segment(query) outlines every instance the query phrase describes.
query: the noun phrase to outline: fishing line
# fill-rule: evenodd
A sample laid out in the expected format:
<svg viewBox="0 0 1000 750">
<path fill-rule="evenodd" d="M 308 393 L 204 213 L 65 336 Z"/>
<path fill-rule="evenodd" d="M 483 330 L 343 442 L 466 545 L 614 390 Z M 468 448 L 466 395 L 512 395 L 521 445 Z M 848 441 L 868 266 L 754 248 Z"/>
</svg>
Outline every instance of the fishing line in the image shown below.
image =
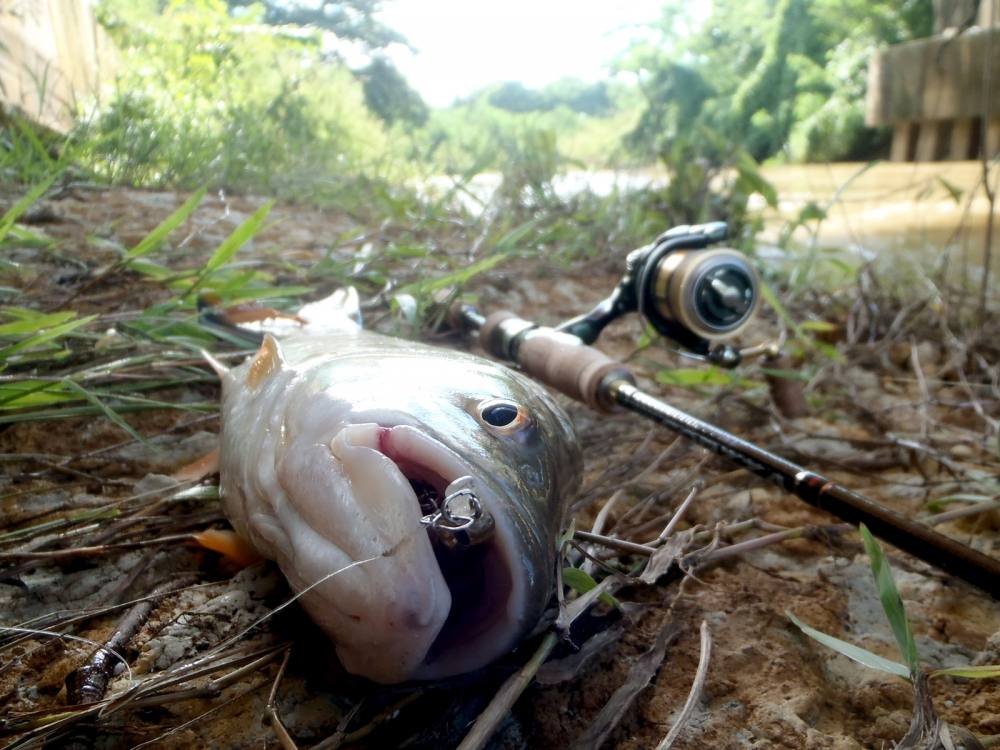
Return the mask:
<svg viewBox="0 0 1000 750">
<path fill-rule="evenodd" d="M 383 558 L 392 556 L 402 543 L 416 534 L 413 534 L 403 538 L 389 549 L 377 555 L 353 562 L 327 574 L 295 594 L 287 600 L 259 618 L 239 633 L 217 644 L 206 656 L 214 653 L 243 638 L 258 626 L 296 601 L 306 593 L 336 576 L 362 565 L 376 561 Z"/>
</svg>

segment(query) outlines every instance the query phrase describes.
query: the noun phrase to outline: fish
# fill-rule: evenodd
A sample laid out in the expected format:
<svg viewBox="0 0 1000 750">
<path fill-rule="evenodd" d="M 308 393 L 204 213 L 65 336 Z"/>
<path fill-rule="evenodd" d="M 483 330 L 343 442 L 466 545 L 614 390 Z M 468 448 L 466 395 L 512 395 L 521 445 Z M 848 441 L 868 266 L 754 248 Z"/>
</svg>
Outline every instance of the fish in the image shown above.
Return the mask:
<svg viewBox="0 0 1000 750">
<path fill-rule="evenodd" d="M 508 653 L 539 624 L 552 598 L 559 543 L 569 502 L 579 488 L 582 462 L 579 442 L 568 414 L 543 386 L 514 370 L 484 357 L 366 331 L 360 325 L 356 291 L 342 290 L 302 308 L 294 319 L 280 321 L 283 331 L 266 333 L 258 353 L 232 369 L 205 354 L 221 379 L 220 490 L 224 512 L 239 536 L 261 555 L 276 562 L 308 615 L 334 643 L 337 656 L 346 671 L 382 684 L 441 679 L 479 669 Z"/>
</svg>

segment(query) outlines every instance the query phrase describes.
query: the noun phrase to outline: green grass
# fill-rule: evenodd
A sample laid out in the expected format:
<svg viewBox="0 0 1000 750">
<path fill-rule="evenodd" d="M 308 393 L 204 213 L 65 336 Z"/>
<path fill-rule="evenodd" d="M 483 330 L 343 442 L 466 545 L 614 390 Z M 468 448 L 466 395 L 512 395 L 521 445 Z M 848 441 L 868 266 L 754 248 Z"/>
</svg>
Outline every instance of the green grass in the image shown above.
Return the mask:
<svg viewBox="0 0 1000 750">
<path fill-rule="evenodd" d="M 867 554 L 880 601 L 903 661 L 902 663 L 883 657 L 868 650 L 824 633 L 804 623 L 790 612 L 785 612 L 795 625 L 806 635 L 827 647 L 867 667 L 916 682 L 920 674 L 924 671 L 910 624 L 889 563 L 881 547 L 863 523 L 860 527 L 861 539 Z M 987 679 L 1000 677 L 1000 665 L 957 666 L 926 671 L 929 677 L 955 676 L 973 679 Z"/>
</svg>

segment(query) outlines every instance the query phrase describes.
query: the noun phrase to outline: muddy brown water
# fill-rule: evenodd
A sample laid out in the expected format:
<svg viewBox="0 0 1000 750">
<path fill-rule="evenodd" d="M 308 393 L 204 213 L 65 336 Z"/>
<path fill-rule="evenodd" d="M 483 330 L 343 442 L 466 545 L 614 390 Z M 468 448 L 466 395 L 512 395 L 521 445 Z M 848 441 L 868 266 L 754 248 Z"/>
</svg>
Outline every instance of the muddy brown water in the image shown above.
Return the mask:
<svg viewBox="0 0 1000 750">
<path fill-rule="evenodd" d="M 854 750 L 889 747 L 906 732 L 912 701 L 905 681 L 861 666 L 802 636 L 785 613 L 892 659 L 899 658 L 857 537 L 832 534 L 762 548 L 686 579 L 625 587 L 618 595 L 623 613 L 602 606 L 556 651 L 559 662 L 528 690 L 502 725 L 491 748 L 655 748 L 672 726 L 685 702 L 699 660 L 699 624 L 706 622 L 715 642 L 704 689 L 674 748 Z M 989 491 L 1000 467 L 986 421 L 1000 419 L 1000 405 L 986 386 L 970 395 L 950 369 L 955 350 L 932 328 L 913 327 L 907 340 L 849 346 L 839 338 L 845 361 L 830 364 L 808 391 L 814 414 L 795 420 L 777 419 L 763 387 L 691 388 L 658 385 L 651 378 L 662 369 L 690 366 L 661 346 L 635 352 L 640 329 L 634 321 L 621 321 L 607 331 L 601 344 L 611 355 L 630 358 L 648 388 L 679 406 L 813 466 L 911 516 L 923 515 L 929 498 Z M 191 572 L 204 582 L 160 603 L 126 651 L 135 680 L 177 666 L 250 625 L 289 595 L 272 566 L 230 570 L 216 556 L 181 544 L 34 566 L 14 585 L 0 583 L 0 625 L 19 624 L 55 611 L 93 607 L 142 595 L 169 578 Z M 787 527 L 830 524 L 831 519 L 773 488 L 627 415 L 600 416 L 567 402 L 584 447 L 586 470 L 576 523 L 586 529 L 616 490 L 624 490 L 605 528 L 639 542 L 654 538 L 697 477 L 707 482 L 687 521 L 708 528 L 751 519 Z M 454 748 L 510 670 L 527 658 L 532 644 L 485 673 L 442 685 L 380 689 L 344 675 L 311 624 L 293 607 L 245 639 L 247 648 L 291 642 L 291 662 L 277 693 L 277 711 L 300 747 L 310 747 L 344 727 L 354 748 Z M 204 452 L 219 425 L 167 409 L 127 417 L 136 430 L 158 437 L 148 445 L 133 443 L 106 419 L 14 424 L 0 430 L 0 451 L 11 456 L 0 479 L 0 530 L 16 529 L 164 485 L 163 475 Z M 272 661 L 213 694 L 110 714 L 70 737 L 82 747 L 124 748 L 148 741 L 157 747 L 274 748 L 279 744 L 264 715 L 278 663 Z M 77 192 L 51 203 L 60 221 L 35 228 L 59 239 L 59 255 L 24 249 L 18 256 L 31 287 L 18 304 L 51 304 L 83 281 L 61 276 L 61 256 L 71 256 L 95 270 L 115 256 L 94 237 L 131 246 L 181 203 L 183 195 L 115 189 Z M 1000 603 L 890 551 L 921 656 L 929 667 L 1000 663 Z M 497 269 L 477 284 L 485 310 L 503 304 L 540 320 L 567 318 L 613 285 L 616 265 L 606 260 L 557 270 L 537 259 Z M 66 707 L 65 676 L 86 661 L 91 645 L 39 636 L 0 649 L 0 721 Z M 272 218 L 281 220 L 256 239 L 246 254 L 265 264 L 282 255 L 307 268 L 333 253 L 350 259 L 356 246 L 331 247 L 331 237 L 356 237 L 366 230 L 339 213 L 278 205 Z M 931 685 L 942 718 L 990 738 L 1000 734 L 1000 683 L 942 678 Z M 263 200 L 209 198 L 161 259 L 166 262 L 203 260 Z M 637 671 L 665 628 L 671 636 L 662 658 L 601 744 L 580 739 L 603 720 L 607 705 Z M 77 302 L 87 311 L 113 313 L 150 302 L 157 289 L 126 276 L 88 290 Z M 941 526 L 946 533 L 996 556 L 1000 519 L 995 512 Z M 211 503 L 151 509 L 150 523 L 197 522 L 218 509 Z M 114 614 L 85 621 L 70 632 L 96 643 L 108 638 L 120 616 Z M 213 384 L 163 393 L 179 401 L 217 397 Z M 83 454 L 79 475 L 52 473 L 47 464 Z M 755 339 L 775 334 L 775 321 L 765 315 L 750 333 Z M 934 454 L 904 449 L 890 437 L 934 444 Z M 459 236 L 440 250 L 463 258 L 467 245 Z M 845 307 L 821 310 L 826 320 L 843 321 Z M 600 633 L 610 634 L 599 651 L 585 645 Z M 923 380 L 914 376 L 912 346 L 916 344 Z M 125 690 L 130 676 L 122 672 L 111 691 Z M 753 367 L 742 373 L 751 382 L 762 378 Z"/>
<path fill-rule="evenodd" d="M 896 163 L 888 162 L 762 166 L 762 174 L 775 188 L 779 205 L 769 208 L 761 195 L 751 196 L 750 209 L 764 218 L 764 230 L 758 237 L 763 244 L 775 244 L 811 203 L 824 212 L 823 221 L 811 221 L 794 232 L 792 245 L 801 248 L 814 244 L 841 253 L 844 258 L 856 263 L 876 259 L 913 265 L 928 272 L 934 270 L 946 255 L 954 266 L 965 267 L 974 279 L 983 264 L 987 245 L 1000 246 L 1000 221 L 994 222 L 990 244 L 987 240 L 987 225 L 991 207 L 984 185 L 987 181 L 995 195 L 1000 187 L 1000 165 L 991 165 L 986 179 L 981 161 Z M 637 170 L 569 170 L 554 178 L 555 193 L 565 198 L 588 189 L 599 195 L 665 184 L 667 175 L 656 167 Z M 501 184 L 501 175 L 487 172 L 473 178 L 469 186 L 472 199 L 465 194 L 459 196 L 472 211 L 488 201 Z M 449 187 L 452 181 L 441 178 L 430 183 L 437 190 Z M 991 262 L 992 275 L 1000 276 L 1000 261 Z"/>
<path fill-rule="evenodd" d="M 826 217 L 818 226 L 816 241 L 826 247 L 845 248 L 866 259 L 878 256 L 934 269 L 947 254 L 956 265 L 968 265 L 973 271 L 983 265 L 988 244 L 993 244 L 992 274 L 1000 276 L 1000 262 L 995 258 L 1000 249 L 1000 221 L 995 221 L 991 232 L 987 232 L 991 206 L 986 192 L 983 165 L 977 161 L 916 163 L 844 163 L 767 167 L 762 172 L 775 188 L 780 202 L 776 210 L 763 208 L 759 199 L 754 202 L 767 220 L 767 229 L 761 239 L 774 241 L 784 225 L 800 216 L 804 207 L 812 203 L 824 210 Z M 794 238 L 800 243 L 812 242 L 810 229 L 817 224 L 798 230 Z M 995 166 L 988 172 L 988 185 L 996 192 L 1000 168 Z"/>
</svg>

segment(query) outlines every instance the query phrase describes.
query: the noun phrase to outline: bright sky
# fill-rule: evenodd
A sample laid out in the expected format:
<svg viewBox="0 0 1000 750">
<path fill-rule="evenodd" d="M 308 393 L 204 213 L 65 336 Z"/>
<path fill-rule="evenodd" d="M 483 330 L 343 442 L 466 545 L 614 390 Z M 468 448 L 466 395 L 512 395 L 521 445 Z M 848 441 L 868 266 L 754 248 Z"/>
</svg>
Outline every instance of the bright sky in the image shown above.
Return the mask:
<svg viewBox="0 0 1000 750">
<path fill-rule="evenodd" d="M 391 57 L 410 82 L 432 106 L 445 106 L 457 98 L 496 81 L 517 80 L 530 87 L 543 86 L 567 75 L 593 81 L 606 76 L 606 66 L 632 39 L 643 35 L 642 25 L 660 18 L 661 0 L 456 0 L 385 0 L 380 18 L 390 27 L 401 32 L 418 51 L 415 55 L 400 49 L 391 50 Z"/>
</svg>

